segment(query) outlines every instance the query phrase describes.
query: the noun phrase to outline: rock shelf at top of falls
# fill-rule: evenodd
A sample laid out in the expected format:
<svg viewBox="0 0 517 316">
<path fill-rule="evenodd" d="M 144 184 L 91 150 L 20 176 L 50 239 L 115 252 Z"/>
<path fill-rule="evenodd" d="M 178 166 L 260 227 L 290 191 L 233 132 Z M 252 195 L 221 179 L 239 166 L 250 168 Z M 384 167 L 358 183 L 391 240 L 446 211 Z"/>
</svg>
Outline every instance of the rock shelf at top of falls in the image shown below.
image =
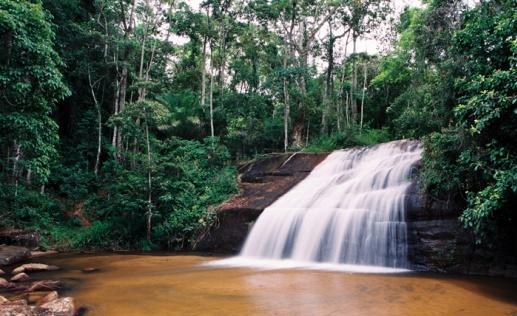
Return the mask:
<svg viewBox="0 0 517 316">
<path fill-rule="evenodd" d="M 401 140 L 369 147 L 347 149 L 333 152 L 310 173 L 306 178 L 264 210 L 253 227 L 238 258 L 231 259 L 224 264 L 239 264 L 257 266 L 270 266 L 272 260 L 284 260 L 273 266 L 302 267 L 311 266 L 315 263 L 327 264 L 328 268 L 377 272 L 384 271 L 381 267 L 400 269 L 407 268 L 407 236 L 405 220 L 405 194 L 411 183 L 411 173 L 414 166 L 420 159 L 422 150 L 420 142 L 409 140 Z M 356 269 L 350 265 L 364 266 Z"/>
</svg>

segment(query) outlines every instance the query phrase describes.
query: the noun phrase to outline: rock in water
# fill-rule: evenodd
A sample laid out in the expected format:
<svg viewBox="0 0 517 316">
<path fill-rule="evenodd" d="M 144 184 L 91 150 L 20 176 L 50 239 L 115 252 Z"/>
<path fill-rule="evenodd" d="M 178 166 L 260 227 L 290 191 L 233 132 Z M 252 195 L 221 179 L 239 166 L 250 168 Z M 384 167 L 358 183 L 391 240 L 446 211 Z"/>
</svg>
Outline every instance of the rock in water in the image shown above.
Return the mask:
<svg viewBox="0 0 517 316">
<path fill-rule="evenodd" d="M 0 270 L 0 275 L 6 274 L 5 273 L 1 268 Z"/>
<path fill-rule="evenodd" d="M 1 296 L 0 297 L 0 305 L 1 305 L 6 302 L 8 302 L 8 301 L 5 297 Z"/>
<path fill-rule="evenodd" d="M 33 315 L 30 307 L 25 300 L 16 300 L 18 301 L 14 301 L 4 302 L 4 303 L 0 305 L 0 316 L 29 316 Z"/>
<path fill-rule="evenodd" d="M 3 278 L 0 278 L 0 288 L 11 288 L 15 286 L 14 283 L 12 283 Z"/>
<path fill-rule="evenodd" d="M 27 263 L 29 264 L 24 264 L 18 267 L 12 271 L 13 274 L 17 274 L 19 273 L 31 271 L 31 272 L 46 271 L 52 271 L 60 269 L 58 268 L 60 267 L 39 263 Z"/>
<path fill-rule="evenodd" d="M 53 291 L 51 292 L 50 292 L 41 299 L 38 303 L 38 305 L 42 305 L 56 300 L 59 298 L 57 291 Z"/>
<path fill-rule="evenodd" d="M 22 282 L 30 280 L 30 276 L 23 272 L 17 274 L 10 279 L 11 282 Z"/>
<path fill-rule="evenodd" d="M 55 290 L 55 289 L 59 288 L 61 284 L 60 281 L 46 280 L 42 280 L 40 281 L 36 281 L 31 284 L 27 289 L 28 292 L 37 291 Z"/>
<path fill-rule="evenodd" d="M 64 297 L 66 298 L 60 298 L 44 304 L 39 307 L 38 309 L 42 309 L 51 312 L 50 316 L 51 315 L 69 316 L 73 316 L 74 314 L 75 309 L 74 302 L 73 298 L 69 297 Z"/>
<path fill-rule="evenodd" d="M 30 252 L 27 248 L 23 247 L 15 246 L 0 246 L 0 266 L 8 265 L 16 263 L 24 260 L 30 257 Z"/>
</svg>

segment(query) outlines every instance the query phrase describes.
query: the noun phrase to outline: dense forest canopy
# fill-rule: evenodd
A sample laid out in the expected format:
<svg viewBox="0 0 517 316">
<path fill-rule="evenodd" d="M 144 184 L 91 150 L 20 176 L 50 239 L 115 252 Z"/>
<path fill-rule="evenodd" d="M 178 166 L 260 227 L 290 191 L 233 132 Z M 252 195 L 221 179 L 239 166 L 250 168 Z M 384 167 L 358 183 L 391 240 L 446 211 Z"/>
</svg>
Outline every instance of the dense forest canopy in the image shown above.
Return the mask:
<svg viewBox="0 0 517 316">
<path fill-rule="evenodd" d="M 195 246 L 198 235 L 214 222 L 214 207 L 236 192 L 236 165 L 238 161 L 277 151 L 324 151 L 403 138 L 423 139 L 425 150 L 420 178 L 421 188 L 434 198 L 454 199 L 463 204 L 462 223 L 474 232 L 478 242 L 490 245 L 502 239 L 517 247 L 515 204 L 517 200 L 517 73 L 517 0 L 459 1 L 426 0 L 420 8 L 406 8 L 397 17 L 389 0 L 344 0 L 322 1 L 292 0 L 207 0 L 195 5 L 176 0 L 0 0 L 0 156 L 0 228 L 16 227 L 40 230 L 46 243 L 64 248 L 182 248 Z M 373 55 L 357 51 L 357 42 L 379 31 L 393 29 L 388 49 Z"/>
</svg>

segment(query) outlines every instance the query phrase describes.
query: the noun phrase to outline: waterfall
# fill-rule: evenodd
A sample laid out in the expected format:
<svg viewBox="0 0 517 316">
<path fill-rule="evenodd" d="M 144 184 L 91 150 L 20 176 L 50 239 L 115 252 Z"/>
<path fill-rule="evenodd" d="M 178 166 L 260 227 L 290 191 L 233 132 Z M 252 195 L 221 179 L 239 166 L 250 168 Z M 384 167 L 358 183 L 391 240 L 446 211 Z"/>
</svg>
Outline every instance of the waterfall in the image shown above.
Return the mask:
<svg viewBox="0 0 517 316">
<path fill-rule="evenodd" d="M 377 267 L 399 268 L 408 268 L 405 217 L 405 198 L 406 192 L 411 183 L 411 173 L 414 165 L 421 157 L 422 147 L 418 141 L 402 140 L 366 147 L 334 151 L 301 182 L 263 211 L 257 220 L 248 236 L 240 254 L 226 263 L 261 265 L 260 261 L 265 262 L 340 265 L 346 267 L 372 267 L 368 271 L 378 271 Z"/>
</svg>

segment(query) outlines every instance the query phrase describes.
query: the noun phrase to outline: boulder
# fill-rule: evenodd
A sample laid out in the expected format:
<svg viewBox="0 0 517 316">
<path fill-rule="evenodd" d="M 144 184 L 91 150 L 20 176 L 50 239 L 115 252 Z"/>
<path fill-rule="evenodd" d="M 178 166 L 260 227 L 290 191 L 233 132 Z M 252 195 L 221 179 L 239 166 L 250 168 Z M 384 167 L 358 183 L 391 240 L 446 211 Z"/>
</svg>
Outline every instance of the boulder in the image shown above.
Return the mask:
<svg viewBox="0 0 517 316">
<path fill-rule="evenodd" d="M 0 279 L 0 288 L 11 288 L 15 286 L 15 284 L 6 280 L 7 279 L 1 278 Z"/>
<path fill-rule="evenodd" d="M 75 307 L 73 298 L 69 297 L 65 297 L 63 298 L 59 298 L 49 302 L 41 305 L 37 310 L 41 310 L 50 312 L 50 315 L 69 316 L 73 316 L 75 311 Z"/>
<path fill-rule="evenodd" d="M 15 275 L 9 280 L 12 282 L 22 282 L 30 280 L 30 276 L 23 272 Z"/>
<path fill-rule="evenodd" d="M 4 303 L 10 301 L 5 298 L 6 297 L 1 296 L 0 297 L 0 305 L 2 305 Z"/>
<path fill-rule="evenodd" d="M 59 268 L 60 267 L 39 263 L 27 263 L 29 264 L 24 264 L 18 267 L 12 271 L 13 274 L 17 274 L 19 273 L 26 272 L 51 271 L 58 270 Z"/>
<path fill-rule="evenodd" d="M 30 257 L 30 252 L 27 248 L 23 247 L 15 246 L 8 246 L 2 245 L 4 246 L 0 246 L 0 266 L 11 265 L 19 262 L 25 260 Z"/>
<path fill-rule="evenodd" d="M 54 290 L 59 288 L 61 284 L 60 281 L 46 280 L 39 280 L 41 281 L 36 281 L 32 283 L 29 287 L 27 287 L 26 291 L 30 292 L 35 291 L 45 291 Z"/>
<path fill-rule="evenodd" d="M 15 300 L 17 301 L 13 301 L 5 302 L 0 305 L 0 316 L 31 316 L 32 312 L 30 307 L 25 300 Z"/>
<path fill-rule="evenodd" d="M 51 291 L 38 301 L 38 305 L 42 305 L 56 300 L 59 298 L 57 291 Z"/>
</svg>

